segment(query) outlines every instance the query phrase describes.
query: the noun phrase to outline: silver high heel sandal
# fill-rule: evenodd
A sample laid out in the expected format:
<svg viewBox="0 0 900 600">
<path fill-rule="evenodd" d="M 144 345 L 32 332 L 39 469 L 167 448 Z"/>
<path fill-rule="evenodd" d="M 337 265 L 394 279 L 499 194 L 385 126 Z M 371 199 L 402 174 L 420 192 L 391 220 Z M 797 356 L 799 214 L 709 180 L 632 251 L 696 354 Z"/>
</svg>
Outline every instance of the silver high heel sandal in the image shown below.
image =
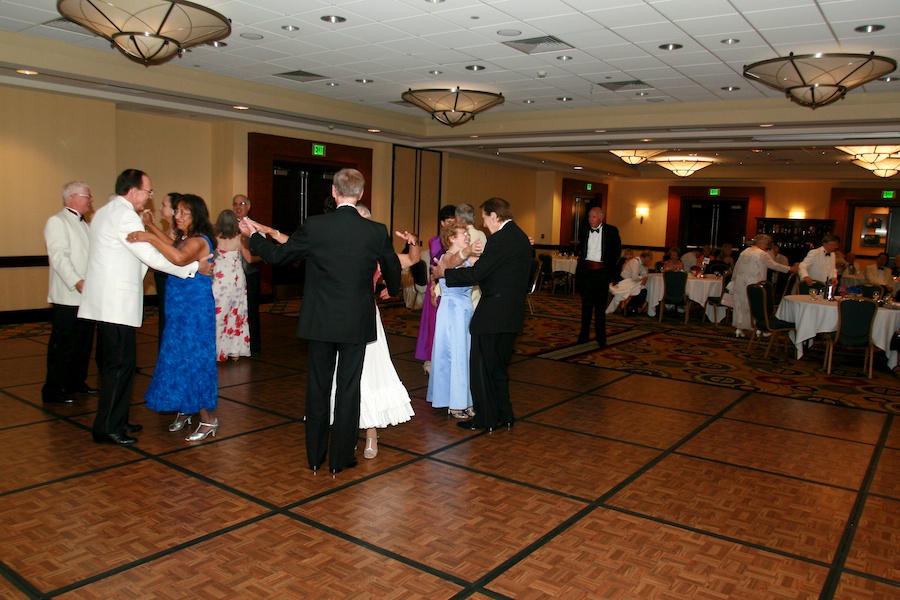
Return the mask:
<svg viewBox="0 0 900 600">
<path fill-rule="evenodd" d="M 216 432 L 219 425 L 218 419 L 216 419 L 214 423 L 210 423 L 200 422 L 197 429 L 191 434 L 186 437 L 185 440 L 190 442 L 201 441 L 207 438 L 210 434 L 214 437 L 216 436 Z M 210 427 L 209 430 L 202 432 L 200 430 L 203 426 Z"/>
<path fill-rule="evenodd" d="M 192 421 L 192 415 L 179 412 L 178 411 L 175 421 L 168 426 L 168 430 L 171 432 L 176 432 L 182 430 L 186 425 L 190 425 Z"/>
<path fill-rule="evenodd" d="M 373 437 L 366 437 L 366 446 L 363 455 L 365 459 L 373 459 L 378 455 L 377 442 L 378 436 Z"/>
</svg>

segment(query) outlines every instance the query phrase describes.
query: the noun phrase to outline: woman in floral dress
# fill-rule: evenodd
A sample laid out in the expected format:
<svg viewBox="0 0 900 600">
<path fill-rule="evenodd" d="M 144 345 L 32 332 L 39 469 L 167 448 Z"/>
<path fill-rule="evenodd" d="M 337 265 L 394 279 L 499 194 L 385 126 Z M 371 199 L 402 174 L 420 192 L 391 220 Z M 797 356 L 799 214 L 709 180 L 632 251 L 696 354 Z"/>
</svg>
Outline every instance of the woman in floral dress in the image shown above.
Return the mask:
<svg viewBox="0 0 900 600">
<path fill-rule="evenodd" d="M 217 247 L 213 280 L 213 292 L 216 308 L 216 361 L 221 362 L 250 356 L 250 340 L 249 333 L 246 282 L 241 260 L 242 253 L 248 261 L 253 260 L 239 231 L 237 218 L 233 210 L 223 210 L 218 217 L 215 228 L 217 239 Z"/>
</svg>

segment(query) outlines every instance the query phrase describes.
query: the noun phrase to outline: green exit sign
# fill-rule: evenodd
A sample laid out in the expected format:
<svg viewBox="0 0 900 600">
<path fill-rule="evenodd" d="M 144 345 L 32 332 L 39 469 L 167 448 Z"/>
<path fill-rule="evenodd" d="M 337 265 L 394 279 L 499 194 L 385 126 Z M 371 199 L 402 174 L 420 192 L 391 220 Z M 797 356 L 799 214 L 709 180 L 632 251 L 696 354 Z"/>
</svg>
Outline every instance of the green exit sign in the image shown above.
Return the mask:
<svg viewBox="0 0 900 600">
<path fill-rule="evenodd" d="M 587 191 L 591 191 L 592 189 L 592 183 L 587 183 L 586 185 L 586 189 Z"/>
<path fill-rule="evenodd" d="M 315 156 L 319 156 L 323 157 L 326 156 L 326 146 L 323 144 L 313 144 L 312 149 L 312 154 Z"/>
<path fill-rule="evenodd" d="M 709 191 L 709 195 L 712 196 L 719 196 L 720 194 L 720 188 L 710 188 Z"/>
<path fill-rule="evenodd" d="M 882 199 L 895 199 L 895 191 L 893 190 L 886 190 L 882 192 Z"/>
</svg>

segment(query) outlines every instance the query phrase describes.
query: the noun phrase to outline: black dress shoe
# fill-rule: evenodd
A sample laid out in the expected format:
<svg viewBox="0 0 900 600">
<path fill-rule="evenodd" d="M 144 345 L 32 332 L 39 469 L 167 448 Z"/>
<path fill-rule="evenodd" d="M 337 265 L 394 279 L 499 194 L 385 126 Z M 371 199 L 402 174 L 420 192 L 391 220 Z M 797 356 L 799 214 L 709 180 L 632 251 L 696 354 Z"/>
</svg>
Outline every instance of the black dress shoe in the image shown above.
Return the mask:
<svg viewBox="0 0 900 600">
<path fill-rule="evenodd" d="M 142 431 L 143 426 L 139 424 L 126 423 L 125 430 L 126 434 L 133 434 Z"/>
<path fill-rule="evenodd" d="M 310 465 L 310 469 L 314 472 L 314 474 L 321 468 L 320 465 Z"/>
<path fill-rule="evenodd" d="M 474 419 L 469 419 L 471 420 L 457 422 L 457 426 L 464 429 L 473 431 L 483 429 L 489 432 L 493 431 L 494 427 L 492 426 L 484 427 L 486 426 L 477 425 L 474 423 Z"/>
<path fill-rule="evenodd" d="M 42 403 L 52 403 L 71 404 L 75 402 L 75 398 L 68 394 L 64 394 L 64 395 L 53 398 L 44 399 Z"/>
<path fill-rule="evenodd" d="M 330 473 L 334 475 L 340 473 L 345 468 L 349 469 L 355 467 L 359 464 L 358 459 L 354 456 L 349 463 L 342 468 L 331 468 Z"/>
<path fill-rule="evenodd" d="M 99 389 L 91 387 L 86 384 L 83 384 L 67 391 L 72 394 L 79 393 L 83 393 L 87 394 L 94 395 L 99 393 Z"/>
<path fill-rule="evenodd" d="M 101 433 L 93 432 L 93 440 L 98 443 L 108 443 L 120 445 L 128 445 L 136 443 L 139 440 L 127 434 L 111 433 Z"/>
</svg>

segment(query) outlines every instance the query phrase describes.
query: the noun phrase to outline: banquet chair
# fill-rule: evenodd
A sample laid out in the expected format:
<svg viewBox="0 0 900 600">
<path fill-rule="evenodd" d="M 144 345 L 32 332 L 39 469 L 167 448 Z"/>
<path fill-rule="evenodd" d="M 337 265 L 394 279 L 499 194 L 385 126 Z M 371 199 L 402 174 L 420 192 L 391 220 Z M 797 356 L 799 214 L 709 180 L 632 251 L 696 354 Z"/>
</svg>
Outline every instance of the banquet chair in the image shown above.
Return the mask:
<svg viewBox="0 0 900 600">
<path fill-rule="evenodd" d="M 875 299 L 876 291 L 880 299 L 886 296 L 886 292 L 885 286 L 878 284 L 864 284 L 860 286 L 861 292 L 862 297 L 866 298 Z"/>
<path fill-rule="evenodd" d="M 543 287 L 544 285 L 548 285 L 552 286 L 553 279 L 552 266 L 552 260 L 550 255 L 542 253 L 537 256 L 540 263 L 539 273 L 540 271 L 539 287 Z"/>
<path fill-rule="evenodd" d="M 722 307 L 726 309 L 726 313 L 722 320 L 728 319 L 728 315 L 732 308 L 722 303 L 722 299 L 727 288 L 732 278 L 732 273 L 726 272 L 723 278 L 722 285 L 722 296 L 710 297 L 707 298 L 706 303 L 703 308 L 705 315 L 707 306 L 712 306 L 716 307 L 716 317 L 718 314 L 718 308 Z M 713 323 L 715 327 L 718 327 L 718 319 L 714 318 Z"/>
<path fill-rule="evenodd" d="M 729 265 L 723 261 L 717 259 L 710 262 L 705 269 L 705 273 L 709 273 L 714 274 L 718 276 L 722 276 L 731 269 L 730 268 Z"/>
<path fill-rule="evenodd" d="M 796 273 L 783 273 L 777 272 L 778 276 L 774 285 L 775 291 L 774 298 L 776 307 L 779 305 L 784 296 L 789 295 L 793 293 L 797 278 Z"/>
<path fill-rule="evenodd" d="M 688 323 L 690 305 L 690 301 L 686 295 L 687 273 L 680 271 L 667 271 L 663 273 L 663 295 L 659 305 L 659 322 L 662 322 L 665 309 L 667 304 L 676 307 L 684 307 L 685 315 L 685 324 Z"/>
<path fill-rule="evenodd" d="M 826 286 L 823 282 L 815 281 L 810 286 L 801 280 L 799 283 L 799 295 L 807 295 L 810 289 L 820 290 L 824 290 Z"/>
<path fill-rule="evenodd" d="M 526 297 L 531 314 L 534 315 L 534 307 L 532 299 L 533 293 L 539 288 L 541 276 L 541 265 L 539 259 L 533 259 L 532 263 L 530 276 L 531 280 L 531 284 Z"/>
<path fill-rule="evenodd" d="M 838 323 L 836 331 L 826 334 L 826 348 L 824 368 L 827 374 L 831 374 L 834 346 L 865 348 L 864 368 L 868 374 L 868 378 L 872 379 L 874 356 L 874 346 L 871 333 L 878 306 L 874 300 L 867 298 L 853 299 L 848 298 L 838 301 Z"/>
<path fill-rule="evenodd" d="M 769 340 L 764 357 L 768 358 L 772 345 L 779 334 L 784 334 L 785 349 L 786 353 L 789 340 L 787 333 L 795 330 L 795 323 L 784 321 L 770 315 L 770 308 L 774 303 L 768 299 L 770 282 L 760 282 L 748 286 L 746 290 L 750 307 L 751 316 L 755 325 L 754 332 L 749 339 L 747 350 L 749 352 L 754 345 L 759 343 L 765 333 L 769 333 Z"/>
</svg>

